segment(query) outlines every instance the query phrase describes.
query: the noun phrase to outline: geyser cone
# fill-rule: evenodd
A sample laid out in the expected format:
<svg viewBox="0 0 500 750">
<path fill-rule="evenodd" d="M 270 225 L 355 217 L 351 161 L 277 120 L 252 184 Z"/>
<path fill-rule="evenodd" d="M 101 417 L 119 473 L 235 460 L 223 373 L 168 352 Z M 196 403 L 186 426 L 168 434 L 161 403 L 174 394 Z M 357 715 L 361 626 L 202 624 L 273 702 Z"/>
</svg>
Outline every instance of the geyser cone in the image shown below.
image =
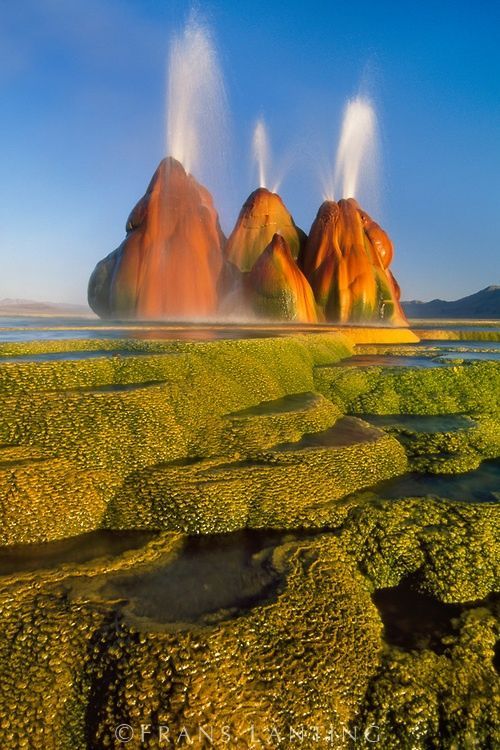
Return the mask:
<svg viewBox="0 0 500 750">
<path fill-rule="evenodd" d="M 224 240 L 210 193 L 186 172 L 178 161 L 168 157 L 160 163 L 144 195 L 132 211 L 126 225 L 127 236 L 118 248 L 97 265 L 90 279 L 88 293 L 89 303 L 93 310 L 102 317 L 160 318 L 209 316 L 217 310 L 217 283 L 223 260 L 222 252 Z"/>
<path fill-rule="evenodd" d="M 260 317 L 299 322 L 317 322 L 317 311 L 313 292 L 309 283 L 295 262 L 285 238 L 276 233 L 267 247 L 257 260 L 252 269 L 245 279 L 246 298 L 250 307 Z"/>
<path fill-rule="evenodd" d="M 327 320 L 338 322 L 383 322 L 401 326 L 408 324 L 399 302 L 399 288 L 388 268 L 393 256 L 393 245 L 386 233 L 362 210 L 353 198 L 337 202 L 325 201 L 320 208 L 311 229 L 306 245 L 299 262 L 313 289 L 317 303 L 324 312 Z"/>
<path fill-rule="evenodd" d="M 256 261 L 271 241 L 274 234 L 278 233 L 286 240 L 293 258 L 297 258 L 306 238 L 305 233 L 297 227 L 279 195 L 261 187 L 256 190 L 248 197 L 241 210 L 234 228 L 228 239 L 226 247 L 226 258 L 242 271 L 250 271 Z"/>
</svg>

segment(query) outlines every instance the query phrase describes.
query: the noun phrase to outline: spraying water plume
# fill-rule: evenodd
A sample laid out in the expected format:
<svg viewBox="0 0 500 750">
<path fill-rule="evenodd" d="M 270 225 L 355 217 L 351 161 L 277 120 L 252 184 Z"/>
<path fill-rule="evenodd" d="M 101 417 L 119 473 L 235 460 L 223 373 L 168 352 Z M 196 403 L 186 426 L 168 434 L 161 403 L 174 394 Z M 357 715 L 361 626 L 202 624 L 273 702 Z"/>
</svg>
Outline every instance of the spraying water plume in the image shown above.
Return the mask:
<svg viewBox="0 0 500 750">
<path fill-rule="evenodd" d="M 253 134 L 252 143 L 252 155 L 257 165 L 258 173 L 259 187 L 264 188 L 268 188 L 273 193 L 277 192 L 283 180 L 284 176 L 294 159 L 294 155 L 289 153 L 283 161 L 277 166 L 271 151 L 268 129 L 262 116 L 256 122 Z"/>
<path fill-rule="evenodd" d="M 378 156 L 378 130 L 376 113 L 370 100 L 365 97 L 358 96 L 348 102 L 344 112 L 340 139 L 337 151 L 334 178 L 334 195 L 346 198 L 355 198 L 359 196 L 361 181 L 365 189 L 373 187 L 376 179 Z"/>
<path fill-rule="evenodd" d="M 253 136 L 252 147 L 253 155 L 257 163 L 259 178 L 259 187 L 267 187 L 267 180 L 266 180 L 269 157 L 270 152 L 268 135 L 264 120 L 261 117 L 256 123 Z"/>
<path fill-rule="evenodd" d="M 205 179 L 212 166 L 223 160 L 225 137 L 227 133 L 227 106 L 224 82 L 216 48 L 209 30 L 195 14 L 191 14 L 184 31 L 173 39 L 169 55 L 167 101 L 167 154 L 181 162 L 187 171 Z"/>
<path fill-rule="evenodd" d="M 258 167 L 260 186 L 244 203 L 229 239 L 224 238 L 211 193 L 192 176 L 193 171 L 205 181 L 207 166 L 218 169 L 224 161 L 225 125 L 225 92 L 216 52 L 208 31 L 193 15 L 182 34 L 174 39 L 169 60 L 167 139 L 169 157 L 162 159 L 146 191 L 131 212 L 126 223 L 126 235 L 120 246 L 97 264 L 89 280 L 88 297 L 90 306 L 102 317 L 189 320 L 211 319 L 228 311 L 293 321 L 378 322 L 406 325 L 399 288 L 389 268 L 394 250 L 388 235 L 357 202 L 361 178 L 365 189 L 367 177 L 373 176 L 377 153 L 377 125 L 374 109 L 368 100 L 359 96 L 347 103 L 332 181 L 343 199 L 325 201 L 319 210 L 308 237 L 298 228 L 275 189 L 265 187 L 269 174 L 269 141 L 263 119 L 256 123 L 252 149 Z"/>
<path fill-rule="evenodd" d="M 116 250 L 98 263 L 89 281 L 89 304 L 103 317 L 114 315 L 127 318 L 158 319 L 198 319 L 212 316 L 218 308 L 218 281 L 224 262 L 223 251 L 224 239 L 211 193 L 192 176 L 216 177 L 224 161 L 223 147 L 225 142 L 225 92 L 216 52 L 209 31 L 192 15 L 183 32 L 173 40 L 169 60 L 167 133 L 168 156 L 161 161 L 145 193 L 133 209 L 126 223 L 126 237 Z"/>
</svg>

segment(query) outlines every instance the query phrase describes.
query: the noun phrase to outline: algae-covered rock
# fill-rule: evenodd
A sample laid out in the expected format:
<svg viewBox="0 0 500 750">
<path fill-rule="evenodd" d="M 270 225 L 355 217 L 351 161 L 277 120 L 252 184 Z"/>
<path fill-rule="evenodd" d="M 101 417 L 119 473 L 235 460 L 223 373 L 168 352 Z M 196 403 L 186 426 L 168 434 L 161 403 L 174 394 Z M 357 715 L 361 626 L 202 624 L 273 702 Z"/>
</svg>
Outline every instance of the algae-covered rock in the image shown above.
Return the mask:
<svg viewBox="0 0 500 750">
<path fill-rule="evenodd" d="M 218 610 L 176 619 L 176 609 L 183 612 L 181 565 L 195 565 L 196 548 L 180 535 L 164 535 L 142 550 L 130 551 L 114 561 L 105 560 L 0 582 L 0 695 L 0 737 L 14 747 L 30 743 L 61 749 L 115 746 L 114 729 L 125 722 L 140 732 L 141 724 L 152 725 L 152 748 L 159 715 L 172 733 L 188 728 L 228 726 L 241 747 L 250 747 L 247 730 L 252 723 L 263 747 L 270 743 L 269 727 L 275 727 L 278 748 L 290 746 L 290 727 L 302 726 L 312 744 L 314 726 L 340 743 L 347 730 L 364 748 L 375 735 L 389 748 L 465 747 L 473 735 L 483 748 L 495 744 L 498 685 L 493 665 L 495 643 L 498 636 L 492 606 L 478 602 L 453 623 L 439 653 L 426 648 L 416 651 L 384 645 L 382 621 L 369 594 L 381 570 L 376 586 L 401 579 L 410 564 L 419 566 L 417 547 L 425 551 L 429 533 L 441 522 L 459 530 L 452 558 L 442 561 L 440 576 L 455 565 L 470 576 L 473 565 L 460 566 L 460 548 L 481 539 L 487 564 L 491 562 L 484 544 L 486 530 L 477 533 L 478 511 L 464 525 L 470 506 L 457 515 L 452 505 L 434 503 L 429 513 L 410 500 L 395 511 L 397 522 L 383 541 L 391 503 L 352 510 L 336 536 L 323 532 L 309 539 L 283 535 L 263 540 L 260 551 L 248 551 L 249 576 L 277 577 L 278 586 L 241 605 Z M 190 586 L 203 588 L 210 566 L 206 557 Z M 449 539 L 435 534 L 435 560 L 449 545 Z M 23 718 L 13 726 L 5 720 L 16 709 Z M 233 562 L 223 576 L 238 576 Z M 156 593 L 149 587 L 156 570 Z M 170 581 L 166 590 L 161 581 Z"/>
<path fill-rule="evenodd" d="M 168 725 L 171 738 L 185 728 L 196 744 L 199 725 L 214 733 L 213 746 L 221 746 L 220 728 L 227 726 L 236 747 L 295 747 L 303 727 L 302 746 L 344 746 L 350 736 L 363 748 L 379 745 L 390 750 L 454 750 L 498 745 L 498 582 L 500 578 L 500 512 L 493 492 L 485 499 L 466 494 L 453 501 L 437 496 L 384 498 L 383 487 L 404 485 L 407 469 L 426 471 L 425 481 L 438 482 L 434 472 L 452 472 L 498 454 L 498 367 L 488 362 L 429 369 L 338 366 L 352 349 L 342 336 L 329 334 L 200 343 L 147 341 L 65 342 L 0 345 L 0 482 L 4 543 L 55 539 L 100 527 L 190 530 L 194 537 L 165 533 L 146 535 L 142 548 L 119 545 L 105 556 L 79 563 L 68 557 L 46 570 L 28 546 L 22 572 L 0 575 L 0 739 L 4 747 L 73 750 L 124 746 L 114 735 L 119 724 L 129 724 L 135 734 L 128 747 L 160 747 L 158 724 Z M 100 355 L 81 360 L 29 361 L 30 356 L 73 350 Z M 382 606 L 382 590 L 407 591 L 395 614 Z M 413 639 L 396 641 L 390 628 L 400 616 Z M 421 608 L 427 600 L 447 621 L 434 623 Z M 152 732 L 141 742 L 141 724 Z M 427 635 L 418 629 L 426 616 Z"/>
<path fill-rule="evenodd" d="M 253 528 L 290 528 L 320 525 L 315 519 L 314 506 L 338 500 L 353 491 L 404 472 L 407 465 L 405 452 L 397 441 L 358 419 L 343 418 L 326 430 L 305 435 L 300 441 L 274 446 L 265 452 L 257 452 L 244 460 L 210 459 L 162 464 L 131 475 L 109 505 L 106 523 L 115 528 L 145 527 L 187 531 L 191 533 L 211 533 L 234 530 L 245 526 Z"/>
<path fill-rule="evenodd" d="M 372 581 L 377 588 L 395 585 L 406 575 L 418 573 L 418 588 L 446 602 L 462 602 L 482 600 L 497 589 L 500 578 L 500 506 L 496 504 L 469 504 L 436 499 L 431 497 L 395 500 L 366 500 L 353 509 L 343 527 L 341 538 L 346 546 L 356 558 L 361 569 Z"/>
<path fill-rule="evenodd" d="M 125 722 L 140 731 L 141 722 L 156 730 L 159 715 L 174 734 L 184 727 L 195 733 L 200 725 L 218 732 L 225 725 L 241 747 L 251 746 L 247 735 L 252 723 L 263 747 L 268 741 L 272 726 L 282 739 L 278 746 L 288 746 L 291 726 L 304 724 L 310 733 L 316 725 L 341 737 L 343 730 L 356 716 L 357 708 L 380 661 L 380 622 L 362 576 L 332 537 L 322 537 L 315 541 L 285 541 L 272 550 L 270 563 L 286 583 L 276 597 L 214 624 L 139 621 L 128 612 L 134 603 L 112 600 L 100 589 L 106 576 L 79 579 L 71 569 L 62 585 L 38 578 L 36 602 L 23 586 L 0 588 L 3 616 L 0 631 L 0 681 L 1 687 L 0 720 L 2 739 L 20 747 L 27 737 L 38 746 L 66 749 L 115 746 L 114 729 Z M 143 562 L 145 572 L 155 565 L 166 566 L 183 554 L 178 548 L 155 562 Z M 6 728 L 6 718 L 15 707 L 24 717 L 13 727 Z M 140 575 L 140 555 L 129 575 Z M 123 587 L 125 569 L 120 574 Z"/>
<path fill-rule="evenodd" d="M 360 718 L 361 727 L 377 726 L 381 728 L 380 738 L 388 750 L 443 748 L 450 750 L 461 748 L 494 748 L 500 741 L 500 695 L 498 687 L 498 676 L 493 664 L 495 643 L 498 638 L 498 620 L 489 609 L 480 607 L 465 614 L 456 624 L 456 633 L 449 640 L 445 654 L 439 655 L 429 651 L 407 653 L 395 648 L 386 651 L 377 676 L 373 679 L 364 701 Z M 369 743 L 363 743 L 362 747 L 367 748 Z"/>
<path fill-rule="evenodd" d="M 4 545 L 45 541 L 49 539 L 60 539 L 101 527 L 107 507 L 120 485 L 119 476 L 111 471 L 83 471 L 67 460 L 58 458 L 28 458 L 24 460 L 6 460 L 5 451 L 0 449 L 0 544 Z"/>
<path fill-rule="evenodd" d="M 441 474 L 453 474 L 467 472 L 478 468 L 484 459 L 495 458 L 500 455 L 500 415 L 482 415 L 476 414 L 471 418 L 462 414 L 448 415 L 389 415 L 385 416 L 375 415 L 365 415 L 368 421 L 392 434 L 404 445 L 409 461 L 411 470 L 422 473 Z"/>
<path fill-rule="evenodd" d="M 484 361 L 430 368 L 420 367 L 365 366 L 348 368 L 334 367 L 316 367 L 315 372 L 315 388 L 332 400 L 344 411 L 361 414 L 421 414 L 480 413 L 497 414 L 500 409 L 500 363 Z"/>
<path fill-rule="evenodd" d="M 29 360 L 44 355 L 39 343 L 4 347 L 7 361 L 0 364 L 0 443 L 18 452 L 24 450 L 22 465 L 0 464 L 0 486 L 2 490 L 4 542 L 46 541 L 98 528 L 120 519 L 114 510 L 132 490 L 135 494 L 122 520 L 129 526 L 143 521 L 149 528 L 160 520 L 157 512 L 146 521 L 145 513 L 154 498 L 148 494 L 149 476 L 162 476 L 161 467 L 177 462 L 188 464 L 194 459 L 211 459 L 223 464 L 240 461 L 281 442 L 300 440 L 305 433 L 325 430 L 334 424 L 341 411 L 313 389 L 313 365 L 345 356 L 351 351 L 343 337 L 297 335 L 279 339 L 232 340 L 203 343 L 159 342 L 77 342 L 73 351 L 100 355 L 80 360 L 63 358 L 71 350 L 67 341 L 45 344 L 50 355 L 61 354 L 61 359 Z M 228 511 L 230 528 L 241 528 L 248 521 L 248 507 L 241 508 L 235 498 Z M 197 503 L 187 511 L 186 525 L 196 531 Z M 291 399 L 286 409 L 265 405 L 287 398 Z M 294 396 L 312 394 L 303 407 Z M 256 414 L 244 414 L 246 409 L 258 408 Z M 202 514 L 208 524 L 206 504 Z M 180 504 L 188 502 L 177 493 Z M 373 478 L 386 477 L 385 470 Z"/>
</svg>

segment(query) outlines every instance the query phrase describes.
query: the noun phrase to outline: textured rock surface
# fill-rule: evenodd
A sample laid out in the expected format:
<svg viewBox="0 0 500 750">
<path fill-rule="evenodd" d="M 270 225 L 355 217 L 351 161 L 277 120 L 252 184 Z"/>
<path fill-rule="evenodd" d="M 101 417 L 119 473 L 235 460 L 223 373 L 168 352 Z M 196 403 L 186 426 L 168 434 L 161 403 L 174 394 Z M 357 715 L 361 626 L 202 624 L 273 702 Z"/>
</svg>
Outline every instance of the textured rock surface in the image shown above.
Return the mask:
<svg viewBox="0 0 500 750">
<path fill-rule="evenodd" d="M 160 748 L 159 723 L 168 726 L 171 738 L 187 730 L 197 745 L 199 725 L 214 732 L 213 747 L 224 746 L 220 729 L 227 724 L 237 748 L 342 747 L 355 735 L 357 746 L 401 750 L 451 750 L 499 746 L 498 601 L 494 596 L 500 576 L 500 505 L 494 502 L 448 501 L 435 496 L 394 499 L 364 485 L 407 471 L 407 453 L 414 468 L 458 470 L 462 461 L 498 454 L 498 365 L 488 361 L 432 369 L 339 366 L 339 360 L 352 354 L 348 340 L 333 334 L 195 343 L 146 341 L 70 341 L 0 344 L 0 482 L 3 543 L 53 539 L 111 523 L 188 529 L 196 533 L 196 544 L 182 533 L 162 532 L 133 549 L 121 543 L 103 557 L 78 563 L 71 557 L 47 570 L 40 563 L 0 577 L 0 740 L 3 747 L 78 750 L 124 747 L 114 734 L 120 724 L 130 725 L 135 736 L 127 746 Z M 400 616 L 413 637 L 419 631 L 421 595 L 458 610 L 442 629 L 414 645 L 392 643 L 388 615 L 380 607 L 379 590 L 405 584 L 411 593 Z M 232 586 L 210 589 L 220 571 L 209 553 L 198 562 L 199 576 L 190 576 L 204 532 L 233 530 L 224 536 L 249 562 L 240 576 L 230 556 L 224 571 Z M 77 349 L 106 351 L 100 357 L 78 361 L 2 361 L 2 357 Z M 373 426 L 354 416 L 378 413 L 412 422 L 408 415 L 434 415 L 398 429 L 382 418 Z M 183 616 L 186 584 L 201 610 Z M 304 729 L 304 741 L 291 737 L 289 728 Z M 240 582 L 251 593 L 243 602 L 238 598 Z M 141 723 L 152 731 L 144 743 L 140 740 Z M 436 425 L 436 412 L 455 415 Z M 264 529 L 241 531 L 249 523 Z M 30 544 L 23 562 L 33 560 Z M 223 544 L 206 542 L 219 553 Z M 257 742 L 248 734 L 253 724 Z"/>
<path fill-rule="evenodd" d="M 243 206 L 234 228 L 226 244 L 210 194 L 173 158 L 161 162 L 145 194 L 132 211 L 126 225 L 127 236 L 118 249 L 98 263 L 89 281 L 88 296 L 90 306 L 100 317 L 170 319 L 209 317 L 215 314 L 245 316 L 249 310 L 262 317 L 313 323 L 319 318 L 342 323 L 372 321 L 405 326 L 407 322 L 399 302 L 399 288 L 389 269 L 394 251 L 389 237 L 353 199 L 323 202 L 308 237 L 296 225 L 279 196 L 264 188 L 255 189 Z"/>
<path fill-rule="evenodd" d="M 110 559 L 7 578 L 0 581 L 0 737 L 8 747 L 52 747 L 62 750 L 121 746 L 114 736 L 116 726 L 129 723 L 137 735 L 131 747 L 140 747 L 140 724 L 151 724 L 150 747 L 162 747 L 157 740 L 158 724 L 168 725 L 171 733 L 213 726 L 215 742 L 226 724 L 241 748 L 269 746 L 271 740 L 283 750 L 290 746 L 290 726 L 304 726 L 312 744 L 314 726 L 340 743 L 345 728 L 362 739 L 377 725 L 382 745 L 395 750 L 466 747 L 471 735 L 479 747 L 494 747 L 498 740 L 498 683 L 493 664 L 497 625 L 491 603 L 478 599 L 490 593 L 498 564 L 498 511 L 433 501 L 426 503 L 409 500 L 398 503 L 381 501 L 353 509 L 333 534 L 322 532 L 308 539 L 287 538 L 270 547 L 265 569 L 273 569 L 284 582 L 277 593 L 246 608 L 212 612 L 213 617 L 188 622 L 136 614 L 143 581 L 156 570 L 165 575 L 183 557 L 186 541 L 182 535 L 164 534 L 144 547 Z M 441 644 L 440 652 L 395 648 L 385 643 L 381 619 L 370 595 L 378 587 L 397 584 L 405 575 L 423 568 L 425 578 L 421 585 L 439 599 L 457 602 L 476 599 Z M 260 744 L 252 744 L 248 737 L 249 723 L 254 725 Z M 120 580 L 122 596 L 112 595 Z M 9 721 L 12 712 L 19 712 L 19 721 Z M 269 727 L 275 727 L 274 739 L 269 737 Z"/>
<path fill-rule="evenodd" d="M 426 498 L 384 502 L 380 500 L 354 509 L 343 527 L 340 540 L 356 558 L 361 569 L 377 588 L 395 585 L 403 579 L 412 580 L 412 586 L 441 602 L 466 603 L 462 614 L 449 622 L 449 631 L 433 648 L 407 649 L 386 644 L 379 667 L 364 698 L 359 719 L 361 726 L 377 725 L 383 729 L 384 747 L 394 750 L 437 748 L 495 747 L 500 741 L 500 696 L 498 674 L 499 605 L 493 594 L 498 588 L 500 577 L 500 510 L 498 505 L 471 505 Z M 413 612 L 406 609 L 403 620 L 411 625 L 412 616 L 418 622 L 420 614 L 417 601 Z"/>
<path fill-rule="evenodd" d="M 245 285 L 246 297 L 251 308 L 258 317 L 306 323 L 317 323 L 317 311 L 314 295 L 308 281 L 295 263 L 286 240 L 279 234 L 274 234 L 272 240 L 257 260 L 245 279 Z"/>
<path fill-rule="evenodd" d="M 299 259 L 299 264 L 310 282 L 318 303 L 323 310 L 327 320 L 342 322 L 363 321 L 377 321 L 402 325 L 407 322 L 399 302 L 400 293 L 398 285 L 388 268 L 393 256 L 393 245 L 386 233 L 362 210 L 353 198 L 337 202 L 325 201 L 320 208 L 311 228 L 305 247 Z"/>
<path fill-rule="evenodd" d="M 145 471 L 130 475 L 108 508 L 107 525 L 113 528 L 159 528 L 207 533 L 236 530 L 243 526 L 251 528 L 294 528 L 321 525 L 322 519 L 315 521 L 315 507 L 340 499 L 349 493 L 405 471 L 407 464 L 406 457 L 400 444 L 382 431 L 371 428 L 361 420 L 344 418 L 327 430 L 306 435 L 300 441 L 273 446 L 265 452 L 257 452 L 244 460 L 211 459 L 148 467 Z"/>
<path fill-rule="evenodd" d="M 432 368 L 379 366 L 375 365 L 346 368 L 320 366 L 315 369 L 315 388 L 334 402 L 343 411 L 359 414 L 452 414 L 461 413 L 498 414 L 500 409 L 500 364 L 493 362 L 469 362 L 458 365 Z"/>
<path fill-rule="evenodd" d="M 18 710 L 21 720 L 0 732 L 11 747 L 20 747 L 28 731 L 32 745 L 72 750 L 88 747 L 120 747 L 113 730 L 125 722 L 140 730 L 140 723 L 157 725 L 159 714 L 172 733 L 181 731 L 183 726 L 196 733 L 199 725 L 208 728 L 212 723 L 216 739 L 226 724 L 242 748 L 250 747 L 249 724 L 254 723 L 263 748 L 269 741 L 270 726 L 287 738 L 277 746 L 287 747 L 289 724 L 302 723 L 338 733 L 354 718 L 358 705 L 379 662 L 381 624 L 363 578 L 334 539 L 326 537 L 319 543 L 299 542 L 276 547 L 271 563 L 286 580 L 286 586 L 275 602 L 258 603 L 248 612 L 211 626 L 135 622 L 123 609 L 99 594 L 99 585 L 106 580 L 96 565 L 81 569 L 82 583 L 72 569 L 59 578 L 38 576 L 0 590 L 0 604 L 5 605 L 0 633 L 1 726 L 10 711 Z M 143 554 L 146 572 L 160 562 L 157 554 Z M 30 583 L 40 590 L 33 600 Z M 164 541 L 167 553 L 173 542 Z M 142 555 L 136 554 L 136 571 Z M 152 738 L 151 747 L 162 746 Z M 139 747 L 139 739 L 131 746 Z"/>
<path fill-rule="evenodd" d="M 161 162 L 152 179 L 145 194 L 131 212 L 126 225 L 127 236 L 120 246 L 97 265 L 89 281 L 88 297 L 90 306 L 100 317 L 135 318 L 180 318 L 212 315 L 218 307 L 217 284 L 222 265 L 222 251 L 224 240 L 210 193 L 186 173 L 180 163 L 169 157 Z"/>
<path fill-rule="evenodd" d="M 410 468 L 421 473 L 448 474 L 461 473 L 478 468 L 484 459 L 494 458 L 500 455 L 500 413 L 496 415 L 475 415 L 473 419 L 466 419 L 460 415 L 455 418 L 463 423 L 452 429 L 445 424 L 439 427 L 439 421 L 443 419 L 443 415 L 429 417 L 438 425 L 432 429 L 425 429 L 425 417 L 423 429 L 416 429 L 412 424 L 412 418 L 403 423 L 399 422 L 396 415 L 383 427 L 389 434 L 393 434 L 404 446 L 410 462 Z M 368 417 L 368 421 L 374 421 L 376 426 L 380 426 L 380 422 L 376 419 Z"/>
<path fill-rule="evenodd" d="M 350 354 L 345 338 L 320 335 L 296 336 L 279 339 L 231 340 L 206 343 L 108 341 L 109 355 L 79 361 L 72 360 L 0 362 L 0 445 L 11 446 L 0 469 L 0 482 L 6 507 L 0 537 L 6 543 L 50 540 L 100 527 L 106 523 L 103 513 L 113 498 L 120 498 L 133 486 L 140 492 L 148 486 L 148 472 L 158 472 L 158 466 L 212 457 L 225 463 L 241 460 L 281 441 L 299 440 L 306 431 L 323 430 L 332 425 L 341 413 L 327 399 L 315 394 L 304 406 L 292 401 L 286 410 L 235 418 L 233 413 L 294 394 L 313 392 L 313 365 Z M 219 530 L 244 526 L 248 510 L 235 508 L 228 521 L 219 516 Z M 46 343 L 41 348 L 63 350 L 71 346 L 83 349 L 102 348 L 102 342 L 65 342 Z M 3 351 L 20 354 L 39 351 L 40 344 L 4 345 Z M 7 459 L 24 449 L 22 466 L 12 465 Z M 145 505 L 134 505 L 142 519 L 149 500 L 144 498 Z M 205 504 L 201 512 L 206 519 L 210 514 L 210 505 Z M 125 515 L 126 524 L 133 523 L 129 514 Z M 29 520 L 23 519 L 29 506 Z M 163 514 L 171 522 L 173 514 Z"/>
<path fill-rule="evenodd" d="M 241 210 L 234 228 L 228 239 L 225 253 L 227 258 L 242 271 L 250 271 L 259 257 L 272 240 L 274 234 L 278 233 L 286 240 L 293 258 L 297 258 L 306 239 L 304 232 L 296 226 L 291 216 L 280 197 L 265 188 L 258 188 L 248 197 Z"/>
</svg>

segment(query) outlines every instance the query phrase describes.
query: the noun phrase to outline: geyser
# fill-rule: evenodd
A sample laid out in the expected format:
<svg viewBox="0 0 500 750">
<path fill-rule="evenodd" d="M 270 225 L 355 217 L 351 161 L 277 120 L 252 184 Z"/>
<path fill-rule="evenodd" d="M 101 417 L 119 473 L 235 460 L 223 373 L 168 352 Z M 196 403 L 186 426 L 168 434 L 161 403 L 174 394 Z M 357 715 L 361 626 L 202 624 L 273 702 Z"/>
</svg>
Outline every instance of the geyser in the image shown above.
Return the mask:
<svg viewBox="0 0 500 750">
<path fill-rule="evenodd" d="M 224 82 L 216 48 L 209 28 L 192 12 L 183 33 L 174 38 L 170 49 L 168 69 L 166 141 L 166 153 L 181 162 L 187 172 L 196 174 L 199 179 L 206 180 L 213 176 L 213 171 L 219 171 L 224 162 L 227 139 L 227 103 Z"/>
<path fill-rule="evenodd" d="M 267 179 L 266 181 L 269 155 L 269 139 L 264 121 L 261 117 L 256 123 L 253 135 L 252 144 L 252 152 L 258 168 L 259 187 L 267 187 Z"/>
<path fill-rule="evenodd" d="M 389 269 L 394 249 L 388 236 L 355 201 L 361 177 L 370 173 L 376 160 L 376 115 L 369 101 L 360 96 L 347 103 L 333 179 L 344 198 L 337 203 L 330 199 L 322 203 L 308 237 L 296 224 L 279 195 L 265 187 L 269 165 L 269 143 L 263 119 L 257 121 L 253 141 L 253 153 L 258 165 L 260 186 L 247 198 L 226 243 L 211 195 L 190 173 L 206 171 L 209 159 L 219 166 L 223 155 L 221 136 L 224 132 L 225 100 L 223 83 L 215 49 L 208 31 L 192 16 L 183 34 L 173 42 L 169 64 L 167 143 L 169 156 L 160 163 L 146 192 L 131 213 L 126 226 L 127 236 L 120 246 L 97 265 L 89 281 L 89 305 L 102 317 L 161 319 L 196 319 L 228 314 L 233 320 L 239 315 L 310 323 L 319 321 L 407 324 L 399 302 L 399 289 Z"/>
<path fill-rule="evenodd" d="M 398 325 L 408 325 L 400 304 L 400 290 L 389 268 L 393 255 L 392 243 L 385 231 L 361 208 L 355 199 L 360 191 L 361 180 L 365 190 L 369 181 L 375 177 L 378 160 L 377 118 L 372 104 L 366 97 L 358 96 L 348 102 L 344 114 L 332 182 L 327 191 L 328 198 L 321 206 L 313 223 L 305 246 L 299 257 L 299 264 L 312 287 L 320 312 L 326 320 L 343 323 L 354 322 L 368 322 Z M 343 196 L 337 203 L 333 199 L 333 195 Z"/>
<path fill-rule="evenodd" d="M 145 194 L 134 207 L 126 223 L 127 236 L 120 246 L 97 265 L 89 281 L 88 296 L 90 306 L 100 317 L 150 318 L 187 318 L 213 315 L 217 309 L 217 283 L 223 262 L 222 250 L 224 239 L 210 193 L 185 171 L 179 161 L 169 158 L 161 162 L 152 179 Z"/>
<path fill-rule="evenodd" d="M 312 225 L 304 250 L 299 259 L 299 263 L 314 292 L 316 301 L 327 320 L 344 323 L 351 322 L 378 322 L 399 325 L 408 325 L 399 301 L 400 295 L 399 288 L 388 267 L 393 257 L 392 242 L 382 228 L 364 211 L 353 198 L 337 202 L 327 200 L 322 204 Z"/>
<path fill-rule="evenodd" d="M 223 262 L 222 250 L 225 241 L 211 195 L 190 173 L 213 175 L 223 162 L 226 130 L 226 100 L 222 75 L 215 46 L 208 28 L 192 13 L 184 31 L 172 41 L 169 58 L 167 101 L 167 152 L 171 156 L 160 163 L 145 194 L 132 211 L 126 225 L 127 236 L 119 248 L 98 264 L 90 279 L 88 294 L 90 306 L 102 317 L 172 318 L 211 317 L 218 309 L 217 285 Z"/>
<path fill-rule="evenodd" d="M 276 233 L 280 234 L 286 241 L 293 258 L 297 258 L 306 239 L 305 233 L 297 227 L 291 215 L 279 195 L 261 187 L 251 193 L 243 205 L 233 230 L 228 239 L 225 252 L 226 258 L 243 272 L 250 271 L 260 256 L 269 244 Z"/>
<path fill-rule="evenodd" d="M 225 241 L 210 194 L 173 158 L 161 162 L 144 196 L 133 210 L 127 222 L 127 235 L 121 246 L 97 265 L 89 281 L 89 304 L 102 317 L 187 319 L 213 316 L 218 312 L 231 315 L 252 314 L 260 318 L 307 322 L 322 320 L 341 323 L 361 322 L 408 325 L 399 301 L 399 288 L 389 269 L 394 248 L 387 234 L 352 198 L 322 203 L 308 237 L 298 228 L 279 195 L 264 188 L 255 189 L 244 204 L 229 239 Z"/>
<path fill-rule="evenodd" d="M 348 101 L 344 112 L 339 142 L 337 149 L 333 181 L 328 188 L 326 198 L 331 199 L 340 197 L 347 198 L 359 198 L 361 179 L 365 189 L 376 186 L 369 184 L 375 182 L 378 163 L 378 134 L 377 119 L 374 107 L 369 99 L 360 95 Z"/>
</svg>

